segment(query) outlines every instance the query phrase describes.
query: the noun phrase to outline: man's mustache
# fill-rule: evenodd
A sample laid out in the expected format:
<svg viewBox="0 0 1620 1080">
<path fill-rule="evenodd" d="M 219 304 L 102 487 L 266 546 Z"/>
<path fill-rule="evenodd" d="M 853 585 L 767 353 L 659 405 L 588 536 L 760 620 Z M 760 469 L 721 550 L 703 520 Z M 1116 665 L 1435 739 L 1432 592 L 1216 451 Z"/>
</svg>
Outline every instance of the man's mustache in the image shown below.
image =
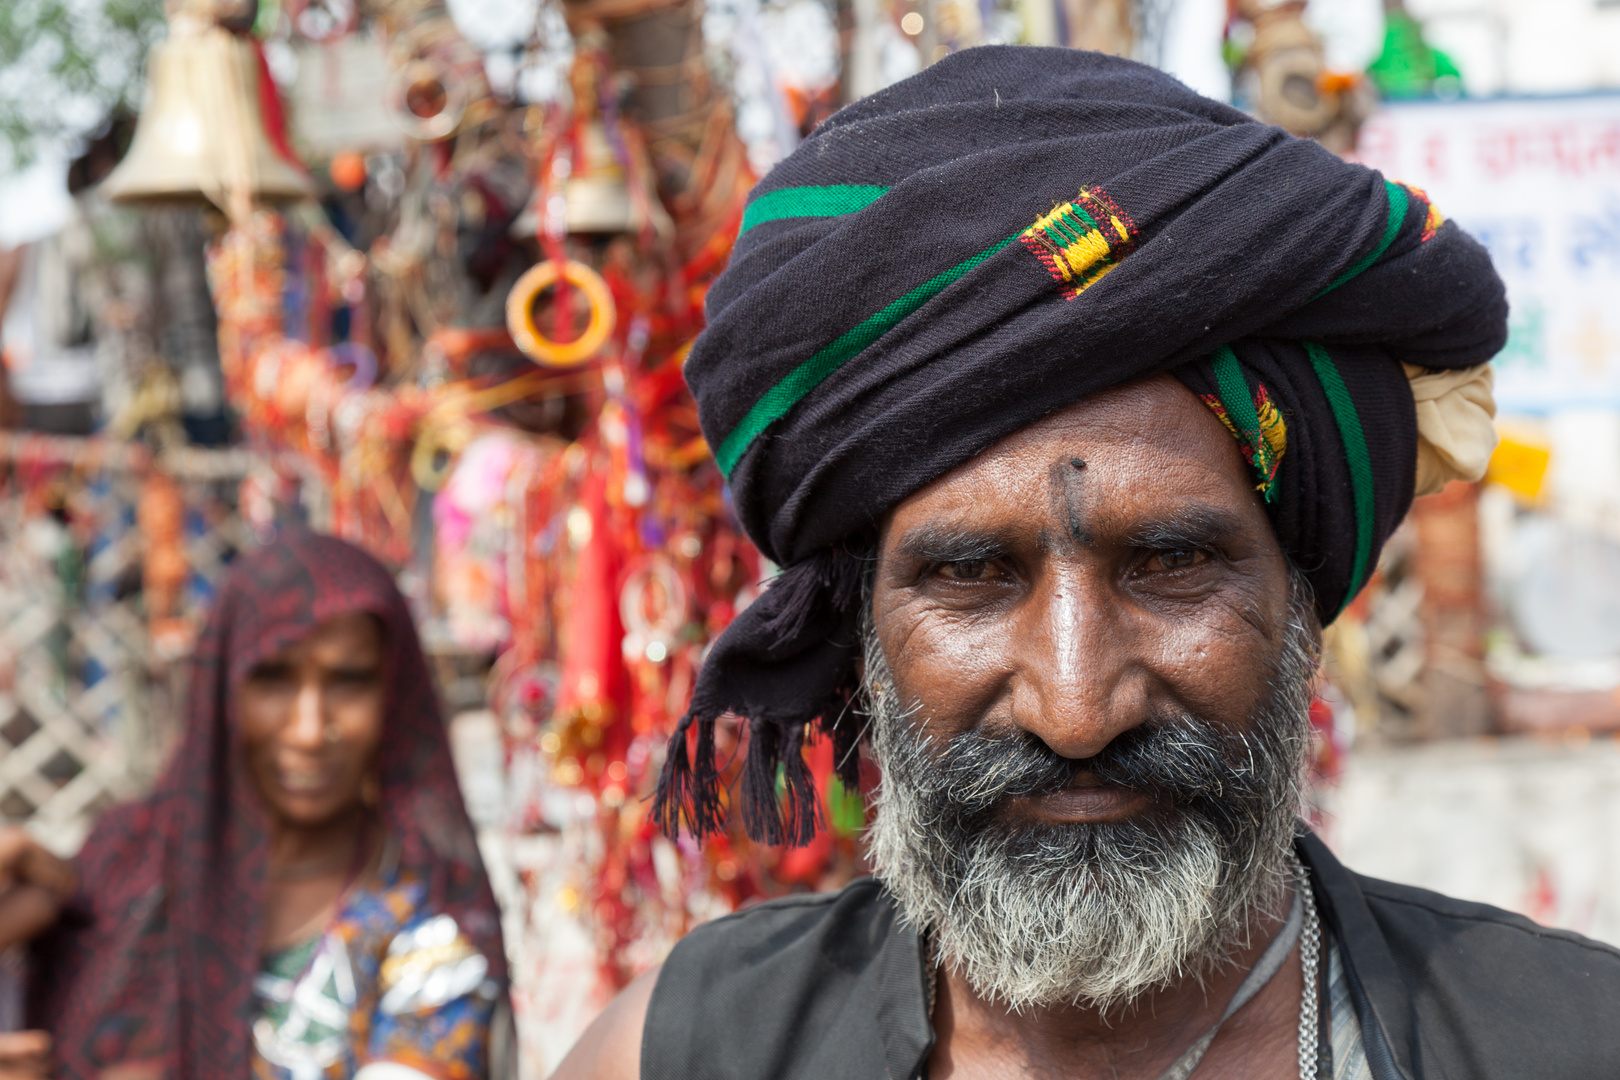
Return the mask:
<svg viewBox="0 0 1620 1080">
<path fill-rule="evenodd" d="M 1245 805 L 1268 790 L 1255 736 L 1223 730 L 1192 715 L 1159 715 L 1120 734 L 1096 755 L 1080 760 L 1059 755 L 1037 736 L 1027 731 L 969 731 L 953 737 L 940 755 L 914 778 L 963 819 L 987 816 L 1012 799 L 1053 794 L 1072 786 L 1080 773 L 1087 773 L 1097 783 L 1121 787 L 1215 818 L 1218 826 L 1234 814 L 1249 815 Z"/>
</svg>

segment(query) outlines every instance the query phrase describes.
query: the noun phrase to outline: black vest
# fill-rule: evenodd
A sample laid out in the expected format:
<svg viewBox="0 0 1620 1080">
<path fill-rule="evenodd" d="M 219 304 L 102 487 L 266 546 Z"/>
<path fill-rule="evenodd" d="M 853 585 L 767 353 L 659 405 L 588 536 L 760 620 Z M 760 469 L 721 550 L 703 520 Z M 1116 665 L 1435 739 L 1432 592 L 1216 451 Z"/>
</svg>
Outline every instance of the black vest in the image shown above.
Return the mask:
<svg viewBox="0 0 1620 1080">
<path fill-rule="evenodd" d="M 1346 870 L 1313 835 L 1300 840 L 1324 923 L 1342 948 L 1374 1080 L 1620 1080 L 1620 950 L 1500 910 L 1358 875 Z M 834 894 L 796 896 L 759 905 L 699 927 L 675 946 L 658 977 L 644 1023 L 641 1080 L 914 1080 L 922 1075 L 933 1040 L 922 951 L 917 935 L 899 922 L 894 902 L 874 880 L 863 879 Z"/>
</svg>

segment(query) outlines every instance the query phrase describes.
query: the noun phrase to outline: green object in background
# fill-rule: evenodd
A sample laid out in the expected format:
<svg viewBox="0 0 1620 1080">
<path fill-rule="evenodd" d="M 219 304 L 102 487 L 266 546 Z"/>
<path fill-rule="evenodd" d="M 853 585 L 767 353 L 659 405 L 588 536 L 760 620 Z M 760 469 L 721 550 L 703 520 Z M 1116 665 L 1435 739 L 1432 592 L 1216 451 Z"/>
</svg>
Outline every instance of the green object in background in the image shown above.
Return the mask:
<svg viewBox="0 0 1620 1080">
<path fill-rule="evenodd" d="M 275 31 L 282 15 L 282 5 L 280 0 L 259 0 L 255 21 L 250 32 L 261 40 L 269 38 Z"/>
<path fill-rule="evenodd" d="M 1381 54 L 1367 67 L 1367 73 L 1385 98 L 1406 99 L 1428 96 L 1455 97 L 1461 93 L 1461 73 L 1450 57 L 1425 43 L 1419 23 L 1404 11 L 1388 11 L 1386 15 L 1385 36 Z"/>
<path fill-rule="evenodd" d="M 837 775 L 833 774 L 828 778 L 825 793 L 826 799 L 827 821 L 833 835 L 840 837 L 858 837 L 866 826 L 866 811 L 864 799 L 858 790 L 851 790 L 845 786 Z M 779 804 L 786 799 L 787 788 L 784 766 L 778 766 L 775 789 Z"/>
<path fill-rule="evenodd" d="M 834 834 L 843 837 L 857 837 L 865 827 L 866 818 L 864 801 L 859 791 L 848 790 L 836 774 L 829 777 L 827 788 L 827 799 L 829 823 Z"/>
</svg>

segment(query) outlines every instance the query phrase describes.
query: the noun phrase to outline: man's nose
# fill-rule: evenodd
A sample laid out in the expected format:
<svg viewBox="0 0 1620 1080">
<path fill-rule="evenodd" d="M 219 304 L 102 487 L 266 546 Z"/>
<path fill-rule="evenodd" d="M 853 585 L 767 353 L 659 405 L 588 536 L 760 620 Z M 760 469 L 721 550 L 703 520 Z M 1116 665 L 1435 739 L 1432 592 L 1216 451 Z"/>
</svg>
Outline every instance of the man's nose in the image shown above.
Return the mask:
<svg viewBox="0 0 1620 1080">
<path fill-rule="evenodd" d="M 317 748 L 324 742 L 325 722 L 323 702 L 320 684 L 316 679 L 304 679 L 300 683 L 293 705 L 293 714 L 284 735 L 285 742 L 295 746 L 312 749 Z"/>
<path fill-rule="evenodd" d="M 1013 720 L 1065 758 L 1082 759 L 1094 756 L 1119 735 L 1144 719 L 1145 672 L 1134 656 L 1131 632 L 1098 575 L 1079 570 L 1044 574 L 1016 624 L 1018 664 L 1013 696 Z"/>
</svg>

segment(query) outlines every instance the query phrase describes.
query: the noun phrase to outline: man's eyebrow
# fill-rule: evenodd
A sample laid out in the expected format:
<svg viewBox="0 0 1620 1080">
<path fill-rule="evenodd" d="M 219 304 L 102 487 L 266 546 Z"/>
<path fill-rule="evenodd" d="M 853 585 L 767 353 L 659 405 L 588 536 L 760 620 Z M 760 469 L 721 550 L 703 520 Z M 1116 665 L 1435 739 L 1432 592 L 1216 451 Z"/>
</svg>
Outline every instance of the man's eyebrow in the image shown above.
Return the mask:
<svg viewBox="0 0 1620 1080">
<path fill-rule="evenodd" d="M 894 546 L 894 553 L 936 562 L 964 562 L 994 559 L 1006 553 L 1010 545 L 1007 538 L 994 533 L 963 526 L 926 523 L 907 531 Z"/>
<path fill-rule="evenodd" d="M 1173 512 L 1133 523 L 1124 533 L 1122 541 L 1129 546 L 1160 550 L 1205 548 L 1215 546 L 1223 539 L 1246 531 L 1245 524 L 1238 516 L 1219 508 L 1205 504 L 1196 504 Z"/>
</svg>

